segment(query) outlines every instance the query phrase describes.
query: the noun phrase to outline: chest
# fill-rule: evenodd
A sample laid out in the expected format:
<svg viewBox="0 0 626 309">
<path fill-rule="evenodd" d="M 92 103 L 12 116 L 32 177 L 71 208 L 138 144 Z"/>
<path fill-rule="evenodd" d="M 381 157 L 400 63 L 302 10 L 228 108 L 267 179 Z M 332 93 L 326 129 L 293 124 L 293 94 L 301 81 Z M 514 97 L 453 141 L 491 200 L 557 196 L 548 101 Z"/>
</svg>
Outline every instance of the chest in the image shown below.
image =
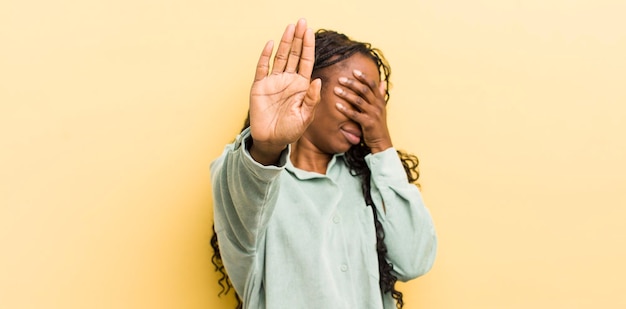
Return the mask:
<svg viewBox="0 0 626 309">
<path fill-rule="evenodd" d="M 268 227 L 268 236 L 291 248 L 290 253 L 298 255 L 302 253 L 308 255 L 304 259 L 318 255 L 334 257 L 341 256 L 348 259 L 364 255 L 375 255 L 375 230 L 371 208 L 366 206 L 361 187 L 361 179 L 346 173 L 335 178 L 324 177 L 302 180 L 288 174 L 281 178 L 281 189 L 277 199 L 277 204 Z"/>
</svg>

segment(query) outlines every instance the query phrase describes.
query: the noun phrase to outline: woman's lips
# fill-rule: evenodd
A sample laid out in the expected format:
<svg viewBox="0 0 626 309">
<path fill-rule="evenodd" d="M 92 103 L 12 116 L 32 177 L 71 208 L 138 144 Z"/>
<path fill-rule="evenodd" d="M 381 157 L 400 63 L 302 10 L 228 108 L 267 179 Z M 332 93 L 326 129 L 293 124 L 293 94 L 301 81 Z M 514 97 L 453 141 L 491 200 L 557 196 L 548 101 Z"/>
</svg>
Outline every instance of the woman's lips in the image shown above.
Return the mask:
<svg viewBox="0 0 626 309">
<path fill-rule="evenodd" d="M 360 132 L 351 130 L 349 131 L 344 129 L 340 129 L 340 130 L 342 133 L 351 144 L 355 145 L 360 143 Z"/>
</svg>

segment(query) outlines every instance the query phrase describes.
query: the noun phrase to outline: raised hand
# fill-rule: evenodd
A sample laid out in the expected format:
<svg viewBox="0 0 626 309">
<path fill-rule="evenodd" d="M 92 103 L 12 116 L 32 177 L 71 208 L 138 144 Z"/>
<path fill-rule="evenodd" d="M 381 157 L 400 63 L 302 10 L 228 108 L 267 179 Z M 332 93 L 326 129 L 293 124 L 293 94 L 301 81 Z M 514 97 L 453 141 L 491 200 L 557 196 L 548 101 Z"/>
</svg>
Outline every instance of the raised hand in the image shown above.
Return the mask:
<svg viewBox="0 0 626 309">
<path fill-rule="evenodd" d="M 249 150 L 254 159 L 260 163 L 267 165 L 275 163 L 282 150 L 289 144 L 299 139 L 313 119 L 314 109 L 320 99 L 321 80 L 317 79 L 311 83 L 310 79 L 314 63 L 315 43 L 314 32 L 307 28 L 306 20 L 302 19 L 295 25 L 289 25 L 283 34 L 274 59 L 271 73 L 269 65 L 273 47 L 273 41 L 269 42 L 265 45 L 257 65 L 255 78 L 250 94 L 250 121 L 252 140 L 252 144 Z"/>
<path fill-rule="evenodd" d="M 392 143 L 387 124 L 386 113 L 386 102 L 385 98 L 386 90 L 386 83 L 379 83 L 373 78 L 378 78 L 378 76 L 367 76 L 359 70 L 353 70 L 353 77 L 340 77 L 338 81 L 342 87 L 335 87 L 335 94 L 350 103 L 350 107 L 340 103 L 336 104 L 339 111 L 360 125 L 363 131 L 363 139 L 366 145 L 371 149 L 372 153 L 380 152 L 392 147 Z"/>
</svg>

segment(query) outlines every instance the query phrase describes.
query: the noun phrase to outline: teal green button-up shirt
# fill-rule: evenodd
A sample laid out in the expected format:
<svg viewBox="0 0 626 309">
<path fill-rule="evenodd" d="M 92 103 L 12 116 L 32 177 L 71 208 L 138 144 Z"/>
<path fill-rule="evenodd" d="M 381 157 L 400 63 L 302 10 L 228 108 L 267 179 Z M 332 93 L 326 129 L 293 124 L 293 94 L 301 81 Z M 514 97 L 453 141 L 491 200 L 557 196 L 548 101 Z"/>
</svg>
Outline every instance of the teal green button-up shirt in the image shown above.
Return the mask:
<svg viewBox="0 0 626 309">
<path fill-rule="evenodd" d="M 278 166 L 263 166 L 252 159 L 244 146 L 250 130 L 244 130 L 233 144 L 227 145 L 222 155 L 211 164 L 215 222 L 222 259 L 233 284 L 244 302 L 244 308 L 325 308 L 366 309 L 395 308 L 395 303 L 390 294 L 382 294 L 380 290 L 375 231 L 372 210 L 365 205 L 359 177 L 352 176 L 342 154 L 335 155 L 328 165 L 326 175 L 305 171 L 294 167 L 289 160 L 289 148 L 283 152 Z M 372 195 L 379 219 L 384 227 L 388 261 L 393 264 L 395 275 L 403 282 L 427 273 L 432 266 L 435 256 L 437 243 L 433 222 L 417 187 L 409 183 L 395 149 L 391 148 L 385 151 L 367 156 L 365 160 L 372 172 Z"/>
</svg>

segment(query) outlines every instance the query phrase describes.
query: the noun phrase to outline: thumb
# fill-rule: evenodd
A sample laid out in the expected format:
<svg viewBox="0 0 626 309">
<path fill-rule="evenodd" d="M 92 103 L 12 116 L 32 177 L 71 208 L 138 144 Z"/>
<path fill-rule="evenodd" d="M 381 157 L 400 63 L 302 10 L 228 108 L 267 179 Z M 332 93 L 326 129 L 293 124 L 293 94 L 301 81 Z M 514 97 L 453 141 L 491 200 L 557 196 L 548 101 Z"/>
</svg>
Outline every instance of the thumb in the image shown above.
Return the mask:
<svg viewBox="0 0 626 309">
<path fill-rule="evenodd" d="M 309 112 L 313 111 L 320 100 L 321 87 L 322 83 L 320 77 L 311 82 L 308 88 L 305 96 L 303 102 L 302 108 Z"/>
</svg>

